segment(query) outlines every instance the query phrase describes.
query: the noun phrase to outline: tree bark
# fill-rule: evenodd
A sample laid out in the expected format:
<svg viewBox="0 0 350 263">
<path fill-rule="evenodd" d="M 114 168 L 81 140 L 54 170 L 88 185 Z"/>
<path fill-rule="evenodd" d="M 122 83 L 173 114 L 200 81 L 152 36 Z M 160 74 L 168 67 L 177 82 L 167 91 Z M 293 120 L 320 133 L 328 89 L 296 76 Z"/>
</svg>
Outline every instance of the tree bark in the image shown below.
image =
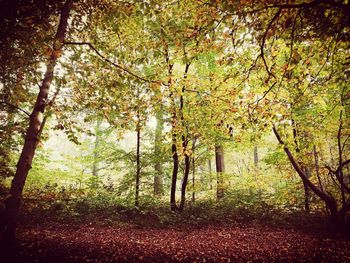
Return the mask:
<svg viewBox="0 0 350 263">
<path fill-rule="evenodd" d="M 196 169 L 195 162 L 195 146 L 196 140 L 193 141 L 192 152 L 192 203 L 196 202 L 195 201 L 195 170 L 196 172 L 195 167 Z"/>
<path fill-rule="evenodd" d="M 318 154 L 317 153 L 316 144 L 315 146 L 314 144 L 313 149 L 315 164 L 315 170 L 319 185 L 320 188 L 323 192 L 323 187 L 320 175 L 319 168 Z"/>
<path fill-rule="evenodd" d="M 343 117 L 343 112 L 341 109 L 340 113 L 339 122 L 339 127 L 337 136 L 338 152 L 339 159 L 338 162 L 338 179 L 340 183 L 341 190 L 342 206 L 342 211 L 346 212 L 345 211 L 347 206 L 345 188 L 344 182 L 343 167 L 343 153 L 341 141 L 342 132 L 343 124 L 342 115 Z M 345 218 L 345 212 L 344 215 L 340 215 Z"/>
<path fill-rule="evenodd" d="M 141 172 L 140 155 L 140 147 L 141 133 L 140 120 L 138 115 L 137 131 L 137 139 L 136 158 L 136 173 L 135 192 L 135 207 L 138 207 L 139 205 L 139 197 L 140 179 Z"/>
<path fill-rule="evenodd" d="M 137 110 L 136 115 L 137 120 L 136 125 L 136 134 L 137 138 L 136 153 L 136 168 L 135 187 L 135 207 L 139 207 L 139 191 L 140 187 L 141 167 L 141 158 L 140 154 L 141 140 L 141 125 L 140 106 L 140 87 L 137 87 Z"/>
<path fill-rule="evenodd" d="M 67 0 L 63 6 L 57 31 L 53 41 L 51 54 L 49 59 L 46 64 L 46 71 L 32 112 L 30 116 L 29 125 L 25 137 L 24 145 L 17 165 L 17 169 L 11 185 L 10 194 L 9 198 L 6 201 L 6 207 L 7 221 L 5 224 L 7 225 L 5 233 L 2 237 L 4 241 L 9 244 L 15 242 L 15 235 L 18 212 L 21 202 L 22 193 L 28 173 L 31 168 L 37 145 L 39 141 L 39 136 L 42 125 L 43 114 L 48 101 L 48 97 L 49 91 L 54 74 L 54 70 L 60 53 L 62 49 L 68 25 L 68 18 L 73 5 L 73 0 Z"/>
<path fill-rule="evenodd" d="M 178 156 L 176 142 L 177 144 L 176 136 L 175 132 L 174 134 L 176 118 L 176 114 L 173 114 L 172 129 L 173 129 L 172 140 L 172 156 L 173 162 L 172 179 L 171 184 L 170 203 L 171 209 L 172 211 L 176 211 L 177 210 L 176 199 L 176 189 L 177 179 L 179 164 L 179 158 Z"/>
<path fill-rule="evenodd" d="M 309 213 L 310 211 L 310 190 L 307 184 L 304 180 L 302 180 L 303 184 L 304 192 L 304 209 L 306 213 Z M 304 170 L 305 174 L 308 178 L 310 177 L 310 173 L 309 169 L 305 168 Z"/>
<path fill-rule="evenodd" d="M 215 159 L 216 163 L 217 181 L 217 199 L 220 199 L 224 197 L 224 190 L 223 186 L 224 182 L 223 176 L 224 170 L 224 156 L 223 147 L 220 145 L 216 145 L 215 148 Z"/>
<path fill-rule="evenodd" d="M 186 198 L 186 190 L 188 182 L 188 180 L 190 169 L 190 158 L 188 154 L 185 154 L 185 160 L 184 158 L 185 164 L 185 168 L 184 175 L 182 183 L 181 192 L 181 199 L 179 209 L 180 213 L 181 212 L 184 210 Z"/>
<path fill-rule="evenodd" d="M 259 162 L 258 153 L 258 148 L 255 144 L 254 149 L 254 166 L 257 170 Z"/>
<path fill-rule="evenodd" d="M 211 191 L 213 187 L 212 182 L 212 164 L 211 159 L 208 159 L 208 169 L 210 177 L 209 180 L 209 188 Z"/>
<path fill-rule="evenodd" d="M 172 178 L 171 199 L 171 208 L 174 212 L 176 210 L 180 212 L 183 211 L 185 205 L 186 191 L 187 186 L 190 167 L 190 157 L 186 151 L 188 144 L 188 140 L 186 135 L 184 133 L 186 132 L 182 131 L 183 135 L 181 136 L 182 142 L 182 149 L 184 153 L 185 167 L 184 175 L 182 183 L 181 192 L 181 198 L 179 207 L 177 207 L 176 202 L 176 186 L 178 169 L 179 161 L 177 152 L 176 141 L 176 134 L 174 133 L 176 126 L 176 104 L 173 97 L 174 110 L 172 117 L 173 141 L 172 149 L 173 151 L 173 174 Z M 182 88 L 182 94 L 180 95 L 180 99 L 179 114 L 181 122 L 181 126 L 184 130 L 186 126 L 183 113 L 184 105 L 184 101 L 185 85 Z M 183 79 L 185 80 L 187 78 L 187 74 L 191 63 L 186 63 L 184 73 Z M 184 55 L 186 56 L 186 51 Z"/>
<path fill-rule="evenodd" d="M 171 118 L 172 132 L 172 145 L 171 149 L 173 162 L 172 176 L 171 180 L 170 203 L 170 207 L 172 211 L 176 211 L 177 210 L 176 199 L 176 188 L 178 172 L 179 164 L 179 159 L 177 151 L 177 139 L 176 128 L 177 118 L 176 109 L 176 105 L 173 92 L 171 88 L 172 88 L 172 81 L 173 65 L 170 61 L 170 57 L 169 53 L 168 46 L 165 40 L 164 39 L 165 59 L 168 66 L 168 86 L 170 91 L 170 95 L 169 96 L 171 100 L 172 106 L 172 114 Z"/>
<path fill-rule="evenodd" d="M 164 127 L 163 112 L 162 110 L 158 110 L 156 114 L 157 126 L 156 125 L 155 136 L 154 149 L 155 159 L 155 163 L 154 170 L 155 168 L 154 185 L 154 193 L 157 197 L 158 196 L 163 194 L 163 186 L 162 177 L 163 171 L 162 166 L 162 162 L 160 159 L 161 151 L 160 147 L 161 143 L 163 129 Z"/>
<path fill-rule="evenodd" d="M 182 133 L 182 146 L 184 154 L 185 169 L 182 183 L 181 192 L 181 198 L 180 202 L 179 211 L 182 212 L 184 208 L 185 204 L 186 194 L 186 187 L 187 187 L 190 168 L 190 157 L 188 153 L 186 153 L 187 148 L 188 144 L 188 140 L 187 135 L 184 135 L 185 131 L 183 130 Z M 179 112 L 181 121 L 181 125 L 183 129 L 185 129 L 186 127 L 183 111 L 185 106 L 184 103 L 185 85 L 183 85 L 182 89 L 182 93 L 180 96 L 180 103 Z M 190 63 L 186 63 L 183 78 L 185 81 L 187 78 L 187 76 L 190 65 Z M 186 52 L 184 47 L 184 55 L 186 58 Z"/>
<path fill-rule="evenodd" d="M 306 213 L 309 213 L 310 211 L 310 193 L 309 188 L 305 180 L 302 179 L 303 186 L 304 192 L 304 209 Z M 296 152 L 300 154 L 300 150 L 297 138 L 297 131 L 296 126 L 297 126 L 293 118 L 292 120 L 293 132 L 293 136 L 295 147 Z M 302 161 L 300 161 L 299 164 L 302 171 L 303 171 L 307 178 L 310 178 L 311 175 L 310 170 L 307 166 L 304 165 Z"/>
<path fill-rule="evenodd" d="M 94 177 L 96 177 L 98 176 L 99 166 L 99 155 L 98 151 L 100 136 L 100 128 L 101 120 L 99 119 L 98 118 L 96 122 L 95 135 L 94 150 L 93 155 L 94 159 L 93 160 L 93 166 L 92 173 Z"/>
</svg>

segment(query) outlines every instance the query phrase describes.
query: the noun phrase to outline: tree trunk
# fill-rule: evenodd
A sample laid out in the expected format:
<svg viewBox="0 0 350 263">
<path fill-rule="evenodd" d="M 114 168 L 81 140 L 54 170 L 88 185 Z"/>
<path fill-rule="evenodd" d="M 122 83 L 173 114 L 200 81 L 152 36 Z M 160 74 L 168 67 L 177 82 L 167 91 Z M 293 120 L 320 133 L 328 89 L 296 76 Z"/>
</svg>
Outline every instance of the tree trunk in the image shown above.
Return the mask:
<svg viewBox="0 0 350 263">
<path fill-rule="evenodd" d="M 186 189 L 188 181 L 189 174 L 190 168 L 190 157 L 186 152 L 187 147 L 188 145 L 188 141 L 187 136 L 184 135 L 184 130 L 182 132 L 182 146 L 184 154 L 185 167 L 181 190 L 181 199 L 179 209 L 180 212 L 183 211 L 185 205 L 186 193 Z M 184 102 L 185 86 L 185 84 L 182 88 L 182 93 L 180 97 L 180 102 L 179 113 L 181 121 L 181 125 L 183 129 L 185 129 L 186 126 L 183 112 L 185 104 Z M 184 81 L 187 77 L 188 72 L 190 65 L 188 61 L 185 66 L 185 68 L 183 77 Z M 186 52 L 184 47 L 184 55 L 186 58 Z"/>
<path fill-rule="evenodd" d="M 307 183 L 303 178 L 302 180 L 304 192 L 304 209 L 306 213 L 309 213 L 310 211 L 310 194 L 309 187 Z M 297 138 L 297 131 L 296 126 L 297 126 L 293 118 L 292 120 L 293 132 L 293 136 L 295 147 L 296 152 L 300 154 L 300 150 Z M 303 162 L 299 162 L 300 167 L 303 172 L 304 172 L 305 176 L 309 179 L 311 175 L 310 170 L 308 167 L 303 164 Z"/>
<path fill-rule="evenodd" d="M 306 182 L 303 179 L 304 195 L 304 209 L 306 213 L 309 213 L 310 211 L 310 193 L 309 188 Z"/>
<path fill-rule="evenodd" d="M 195 203 L 195 158 L 193 155 L 192 160 L 192 203 Z M 194 155 L 194 152 L 193 153 Z"/>
<path fill-rule="evenodd" d="M 320 188 L 323 192 L 323 187 L 320 175 L 319 168 L 318 154 L 317 153 L 316 144 L 315 146 L 314 144 L 313 149 L 315 164 L 315 170 L 319 185 Z"/>
<path fill-rule="evenodd" d="M 157 126 L 156 125 L 155 136 L 155 140 L 154 144 L 155 146 L 154 150 L 155 158 L 155 163 L 154 170 L 155 168 L 154 185 L 154 193 L 157 197 L 158 196 L 163 194 L 163 186 L 162 177 L 163 171 L 162 166 L 162 162 L 160 158 L 161 154 L 161 144 L 163 128 L 164 128 L 163 112 L 162 110 L 158 110 L 156 114 Z"/>
<path fill-rule="evenodd" d="M 217 199 L 219 199 L 223 198 L 224 194 L 224 190 L 223 186 L 224 182 L 223 178 L 224 168 L 224 156 L 223 147 L 220 145 L 216 145 L 215 148 L 215 157 L 216 163 L 217 181 Z"/>
<path fill-rule="evenodd" d="M 258 168 L 259 159 L 258 156 L 258 147 L 256 146 L 254 146 L 254 167 L 257 168 Z"/>
<path fill-rule="evenodd" d="M 347 204 L 345 189 L 343 169 L 343 150 L 341 140 L 343 124 L 342 115 L 343 117 L 343 112 L 341 109 L 340 113 L 339 122 L 339 127 L 337 137 L 338 150 L 338 154 L 339 158 L 338 163 L 339 170 L 338 175 L 338 179 L 340 184 L 341 190 L 342 205 L 342 209 L 340 210 L 344 211 L 346 210 Z M 345 218 L 345 213 L 344 216 Z"/>
<path fill-rule="evenodd" d="M 212 164 L 211 159 L 208 159 L 208 169 L 210 178 L 209 179 L 209 188 L 211 191 L 213 187 L 212 182 Z"/>
<path fill-rule="evenodd" d="M 308 186 L 306 181 L 302 179 L 303 186 L 304 192 L 304 209 L 306 213 L 309 213 L 310 211 L 310 190 L 309 186 Z M 311 172 L 309 168 L 302 165 L 301 164 L 301 168 L 308 180 L 311 176 Z"/>
<path fill-rule="evenodd" d="M 182 134 L 182 151 L 184 152 L 184 156 L 185 166 L 184 175 L 181 188 L 181 198 L 179 207 L 175 209 L 177 209 L 179 212 L 183 211 L 185 205 L 186 191 L 188 180 L 190 168 L 190 157 L 186 152 L 186 151 L 188 144 L 188 140 L 186 136 L 187 135 L 184 135 L 185 132 L 183 129 Z M 186 126 L 183 112 L 185 103 L 184 105 L 185 84 L 182 88 L 182 93 L 180 96 L 179 114 L 181 122 L 181 128 L 185 129 Z M 187 77 L 188 72 L 190 65 L 189 61 L 185 64 L 185 68 L 183 77 L 184 81 Z M 186 56 L 186 52 L 184 48 L 184 56 Z M 176 203 L 175 199 L 175 194 L 177 193 L 174 193 L 174 200 Z M 174 118 L 173 121 L 176 122 L 176 118 Z M 175 128 L 175 124 L 174 122 L 174 126 Z M 176 208 L 176 204 L 175 205 Z"/>
<path fill-rule="evenodd" d="M 68 25 L 69 14 L 72 8 L 73 0 L 67 0 L 62 9 L 57 32 L 53 41 L 51 54 L 46 66 L 46 70 L 43 81 L 40 86 L 40 90 L 38 95 L 32 112 L 30 116 L 29 125 L 26 134 L 23 148 L 17 165 L 17 169 L 11 185 L 10 194 L 9 198 L 6 201 L 6 209 L 7 219 L 5 223 L 6 229 L 2 238 L 6 244 L 13 244 L 15 240 L 15 235 L 18 211 L 21 203 L 21 199 L 23 190 L 28 173 L 31 168 L 36 149 L 39 139 L 38 137 L 42 126 L 42 117 L 47 104 L 49 91 L 54 74 L 54 69 L 57 63 L 57 60 L 62 49 Z"/>
<path fill-rule="evenodd" d="M 168 66 L 168 86 L 170 91 L 170 95 L 169 96 L 171 100 L 173 110 L 171 118 L 172 130 L 172 146 L 171 150 L 172 152 L 173 166 L 171 182 L 170 203 L 170 207 L 172 211 L 176 211 L 177 210 L 176 199 L 176 188 L 178 171 L 179 165 L 179 161 L 176 144 L 177 144 L 176 124 L 177 122 L 176 105 L 173 92 L 171 89 L 172 85 L 172 77 L 173 65 L 170 61 L 168 46 L 164 40 L 165 58 L 166 62 Z"/>
<path fill-rule="evenodd" d="M 190 158 L 188 154 L 185 154 L 185 160 L 184 158 L 185 164 L 185 168 L 184 175 L 182 183 L 181 192 L 181 200 L 180 204 L 179 209 L 180 212 L 184 210 L 186 197 L 186 188 L 188 183 L 188 179 L 190 170 Z"/>
<path fill-rule="evenodd" d="M 282 139 L 275 126 L 273 126 L 273 131 L 279 143 L 283 146 L 289 160 L 296 171 L 305 184 L 323 201 L 324 201 L 327 207 L 329 208 L 331 216 L 331 219 L 333 222 L 338 221 L 338 208 L 336 200 L 331 196 L 323 191 L 311 182 L 305 174 L 295 159 L 293 155 L 289 149 L 285 144 Z"/>
<path fill-rule="evenodd" d="M 197 139 L 196 137 L 193 141 L 192 148 L 192 203 L 196 202 L 195 201 L 195 150 Z"/>
<path fill-rule="evenodd" d="M 176 187 L 177 179 L 179 164 L 179 159 L 178 157 L 176 144 L 173 141 L 172 148 L 173 167 L 172 176 L 171 188 L 170 199 L 170 204 L 172 212 L 177 210 L 176 201 Z"/>
<path fill-rule="evenodd" d="M 98 146 L 99 148 L 100 132 L 100 128 L 101 120 L 99 119 L 98 118 L 96 122 L 95 135 L 94 149 L 93 156 L 93 166 L 92 173 L 94 177 L 96 177 L 98 176 L 99 166 L 99 155 L 98 150 L 99 152 Z"/>
<path fill-rule="evenodd" d="M 137 140 L 136 159 L 136 173 L 135 192 L 135 207 L 138 207 L 139 205 L 139 196 L 140 178 L 141 167 L 140 162 L 140 146 L 141 132 L 139 120 L 138 119 L 137 128 Z"/>
</svg>

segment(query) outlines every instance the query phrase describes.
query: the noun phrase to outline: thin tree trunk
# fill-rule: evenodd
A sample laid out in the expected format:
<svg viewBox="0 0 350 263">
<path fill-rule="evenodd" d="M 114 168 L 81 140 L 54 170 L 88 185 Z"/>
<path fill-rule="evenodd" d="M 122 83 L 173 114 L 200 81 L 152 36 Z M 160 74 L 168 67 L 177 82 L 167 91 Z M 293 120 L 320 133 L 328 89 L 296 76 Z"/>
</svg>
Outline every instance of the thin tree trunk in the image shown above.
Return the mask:
<svg viewBox="0 0 350 263">
<path fill-rule="evenodd" d="M 195 203 L 195 158 L 193 155 L 192 160 L 192 203 Z"/>
<path fill-rule="evenodd" d="M 170 198 L 170 202 L 171 210 L 173 211 L 177 210 L 176 201 L 176 190 L 177 176 L 178 172 L 179 162 L 176 145 L 174 143 L 172 146 L 173 168 L 172 175 L 171 189 Z"/>
<path fill-rule="evenodd" d="M 319 185 L 320 188 L 323 192 L 323 187 L 320 175 L 319 168 L 318 154 L 317 153 L 316 144 L 315 146 L 314 144 L 313 149 L 315 164 L 315 170 Z"/>
<path fill-rule="evenodd" d="M 11 185 L 10 194 L 9 198 L 6 201 L 6 209 L 7 219 L 5 225 L 7 225 L 5 233 L 1 237 L 7 244 L 14 243 L 18 211 L 21 203 L 21 199 L 23 190 L 28 173 L 31 168 L 37 145 L 39 141 L 39 136 L 42 125 L 42 117 L 48 102 L 48 97 L 49 91 L 54 74 L 54 70 L 57 63 L 57 60 L 62 49 L 68 25 L 68 18 L 73 4 L 73 0 L 67 0 L 62 9 L 57 32 L 53 41 L 51 54 L 46 66 L 46 70 L 33 110 L 31 114 L 28 128 L 26 134 L 23 148 L 17 165 L 17 169 Z"/>
<path fill-rule="evenodd" d="M 139 197 L 140 179 L 141 168 L 140 161 L 140 143 L 141 135 L 140 120 L 138 115 L 137 132 L 137 140 L 136 159 L 136 173 L 135 192 L 135 207 L 138 207 L 139 205 Z"/>
<path fill-rule="evenodd" d="M 170 61 L 170 57 L 167 43 L 164 40 L 165 58 L 166 62 L 168 66 L 168 86 L 170 91 L 170 95 L 169 96 L 171 100 L 172 106 L 172 114 L 171 118 L 172 130 L 172 145 L 171 149 L 173 162 L 173 166 L 171 182 L 170 201 L 170 207 L 172 211 L 176 211 L 177 210 L 176 199 L 176 188 L 178 172 L 179 164 L 179 159 L 177 151 L 177 142 L 176 125 L 177 119 L 176 108 L 176 104 L 173 96 L 174 96 L 172 89 L 172 77 L 173 65 Z"/>
<path fill-rule="evenodd" d="M 223 198 L 224 194 L 224 190 L 223 186 L 224 182 L 223 176 L 224 170 L 224 158 L 223 147 L 220 145 L 216 145 L 215 148 L 215 157 L 216 163 L 217 181 L 217 199 L 219 199 Z"/>
<path fill-rule="evenodd" d="M 306 213 L 309 213 L 310 211 L 310 190 L 305 180 L 302 180 L 303 184 L 304 192 L 304 209 Z M 307 178 L 310 178 L 310 170 L 308 168 L 304 168 L 303 170 Z"/>
<path fill-rule="evenodd" d="M 255 144 L 254 149 L 254 166 L 257 170 L 259 162 L 258 153 L 258 148 Z"/>
<path fill-rule="evenodd" d="M 160 158 L 161 152 L 161 151 L 160 147 L 161 143 L 163 128 L 164 128 L 163 111 L 162 110 L 158 110 L 156 114 L 157 126 L 156 125 L 155 136 L 155 140 L 154 144 L 155 146 L 154 150 L 155 158 L 155 163 L 154 170 L 155 168 L 154 185 L 154 193 L 157 197 L 158 196 L 163 194 L 163 190 L 162 173 L 163 175 L 162 162 Z"/>
<path fill-rule="evenodd" d="M 309 188 L 306 181 L 302 179 L 303 186 L 304 192 L 304 209 L 306 213 L 309 213 L 310 211 L 310 193 Z M 293 133 L 293 137 L 296 150 L 297 153 L 300 153 L 300 150 L 297 139 L 297 133 L 296 124 L 294 120 L 295 119 L 292 119 Z M 307 178 L 311 177 L 310 176 L 310 170 L 301 162 L 299 162 L 300 167 L 304 173 Z"/>
<path fill-rule="evenodd" d="M 196 137 L 193 141 L 192 150 L 192 203 L 196 202 L 195 201 L 195 150 L 197 138 Z"/>
<path fill-rule="evenodd" d="M 210 179 L 209 177 L 209 188 L 211 191 L 213 187 L 212 182 L 212 164 L 211 159 L 208 159 L 208 167 Z"/>
<path fill-rule="evenodd" d="M 185 168 L 184 175 L 182 183 L 181 192 L 181 199 L 179 209 L 180 212 L 184 210 L 186 198 L 186 188 L 188 183 L 188 179 L 190 170 L 190 158 L 188 154 L 185 154 Z"/>
<path fill-rule="evenodd" d="M 171 94 L 172 101 L 173 105 L 172 122 L 172 156 L 173 162 L 172 179 L 171 183 L 170 202 L 170 206 L 172 211 L 174 211 L 178 210 L 178 208 L 176 202 L 176 188 L 177 180 L 179 165 L 179 158 L 177 150 L 177 142 L 176 125 L 177 121 L 176 106 L 173 96 L 172 92 Z"/>
<path fill-rule="evenodd" d="M 172 127 L 173 131 L 172 138 L 172 156 L 173 162 L 172 179 L 171 184 L 170 203 L 171 209 L 172 211 L 176 211 L 177 210 L 176 199 L 176 187 L 177 179 L 179 164 L 179 158 L 178 156 L 176 142 L 177 144 L 176 135 L 174 131 L 175 129 L 176 115 L 174 112 L 172 119 Z"/>
<path fill-rule="evenodd" d="M 98 176 L 99 166 L 99 155 L 98 151 L 100 136 L 100 128 L 101 120 L 99 119 L 98 118 L 96 122 L 95 135 L 94 150 L 93 155 L 94 159 L 93 160 L 93 166 L 92 173 L 94 177 L 96 177 Z"/>
<path fill-rule="evenodd" d="M 137 109 L 136 116 L 137 114 L 136 131 L 137 140 L 136 151 L 136 166 L 135 195 L 135 207 L 139 207 L 139 194 L 140 184 L 141 168 L 141 164 L 140 160 L 141 156 L 140 157 L 141 137 L 141 126 L 140 107 L 140 89 L 141 88 L 137 87 Z"/>
<path fill-rule="evenodd" d="M 188 144 L 187 134 L 186 136 L 184 131 L 186 127 L 183 111 L 184 109 L 184 104 L 185 84 L 182 88 L 182 93 L 180 96 L 180 102 L 179 113 L 181 122 L 181 126 L 183 130 L 182 133 L 182 150 L 184 153 L 184 160 L 185 164 L 184 175 L 181 188 L 181 197 L 180 204 L 178 209 L 179 213 L 183 211 L 185 206 L 186 192 L 186 188 L 188 183 L 188 179 L 190 170 L 190 157 L 188 153 L 186 152 Z M 186 63 L 183 77 L 184 81 L 187 77 L 188 72 L 190 65 L 190 63 Z M 186 52 L 184 48 L 184 55 L 186 58 Z"/>
<path fill-rule="evenodd" d="M 342 210 L 341 208 L 342 214 L 339 216 L 341 216 L 341 220 L 344 221 L 345 219 L 346 208 L 347 206 L 346 196 L 344 184 L 343 165 L 343 153 L 341 141 L 341 137 L 343 121 L 342 119 L 343 113 L 342 109 L 340 112 L 339 123 L 339 127 L 337 137 L 338 148 L 339 162 L 339 180 L 341 188 Z"/>
<path fill-rule="evenodd" d="M 305 182 L 303 180 L 304 194 L 304 208 L 306 213 L 309 213 L 310 211 L 310 193 L 309 188 Z"/>
</svg>

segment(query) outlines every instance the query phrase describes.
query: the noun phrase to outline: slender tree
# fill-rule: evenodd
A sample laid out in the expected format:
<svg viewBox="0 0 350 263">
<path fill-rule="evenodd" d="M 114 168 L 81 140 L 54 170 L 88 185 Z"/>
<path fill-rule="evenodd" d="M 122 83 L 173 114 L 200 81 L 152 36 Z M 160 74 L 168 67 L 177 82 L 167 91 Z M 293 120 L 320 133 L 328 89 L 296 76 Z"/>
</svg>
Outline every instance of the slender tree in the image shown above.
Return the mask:
<svg viewBox="0 0 350 263">
<path fill-rule="evenodd" d="M 155 171 L 154 180 L 154 193 L 157 197 L 158 196 L 163 194 L 163 182 L 162 178 L 163 174 L 162 164 L 161 151 L 161 146 L 162 134 L 164 127 L 164 120 L 163 113 L 162 109 L 159 109 L 156 113 L 156 120 L 157 122 L 155 132 L 154 151 L 155 159 L 155 163 L 154 167 Z"/>
<path fill-rule="evenodd" d="M 24 145 L 17 165 L 17 169 L 11 185 L 10 194 L 5 203 L 6 205 L 6 229 L 2 237 L 6 245 L 7 244 L 12 244 L 15 240 L 15 235 L 19 206 L 20 208 L 22 193 L 28 173 L 31 168 L 32 163 L 39 140 L 40 133 L 42 129 L 43 125 L 42 117 L 47 104 L 49 91 L 54 75 L 54 70 L 58 59 L 62 51 L 62 47 L 64 43 L 68 25 L 68 21 L 73 4 L 73 0 L 67 0 L 63 5 L 58 26 L 57 32 L 53 40 L 52 47 L 50 51 L 50 57 L 46 64 L 46 70 L 43 81 L 42 80 L 37 98 L 30 116 L 29 125 L 25 137 Z"/>
<path fill-rule="evenodd" d="M 224 165 L 224 155 L 223 146 L 221 145 L 216 145 L 215 148 L 215 159 L 216 163 L 217 181 L 217 199 L 220 199 L 224 197 L 224 181 L 223 174 L 225 170 Z"/>
</svg>

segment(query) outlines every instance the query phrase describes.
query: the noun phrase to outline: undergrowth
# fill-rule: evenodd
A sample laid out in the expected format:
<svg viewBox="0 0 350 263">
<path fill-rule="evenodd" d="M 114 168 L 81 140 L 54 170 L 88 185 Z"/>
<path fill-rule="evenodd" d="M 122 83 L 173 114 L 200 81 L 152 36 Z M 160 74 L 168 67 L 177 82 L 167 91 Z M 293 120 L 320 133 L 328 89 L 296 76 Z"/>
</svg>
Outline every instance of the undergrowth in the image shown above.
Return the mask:
<svg viewBox="0 0 350 263">
<path fill-rule="evenodd" d="M 254 222 L 272 225 L 283 225 L 304 226 L 312 224 L 323 224 L 326 220 L 325 214 L 321 211 L 317 211 L 307 214 L 300 209 L 295 208 L 281 207 L 268 202 L 269 199 L 261 195 L 251 194 L 246 195 L 242 194 L 238 196 L 237 193 L 228 193 L 225 198 L 218 200 L 208 198 L 200 199 L 195 202 L 187 202 L 186 209 L 181 213 L 171 211 L 167 199 L 159 198 L 147 195 L 140 198 L 140 204 L 138 208 L 134 206 L 132 198 L 127 196 L 123 197 L 117 196 L 109 192 L 91 192 L 81 195 L 66 195 L 40 196 L 36 198 L 30 197 L 25 197 L 21 211 L 21 223 L 24 224 L 29 222 L 36 223 L 40 223 L 44 219 L 62 223 L 87 223 L 99 225 L 117 225 L 130 224 L 139 227 L 147 227 L 158 228 L 183 226 L 230 225 L 252 223 Z"/>
</svg>

